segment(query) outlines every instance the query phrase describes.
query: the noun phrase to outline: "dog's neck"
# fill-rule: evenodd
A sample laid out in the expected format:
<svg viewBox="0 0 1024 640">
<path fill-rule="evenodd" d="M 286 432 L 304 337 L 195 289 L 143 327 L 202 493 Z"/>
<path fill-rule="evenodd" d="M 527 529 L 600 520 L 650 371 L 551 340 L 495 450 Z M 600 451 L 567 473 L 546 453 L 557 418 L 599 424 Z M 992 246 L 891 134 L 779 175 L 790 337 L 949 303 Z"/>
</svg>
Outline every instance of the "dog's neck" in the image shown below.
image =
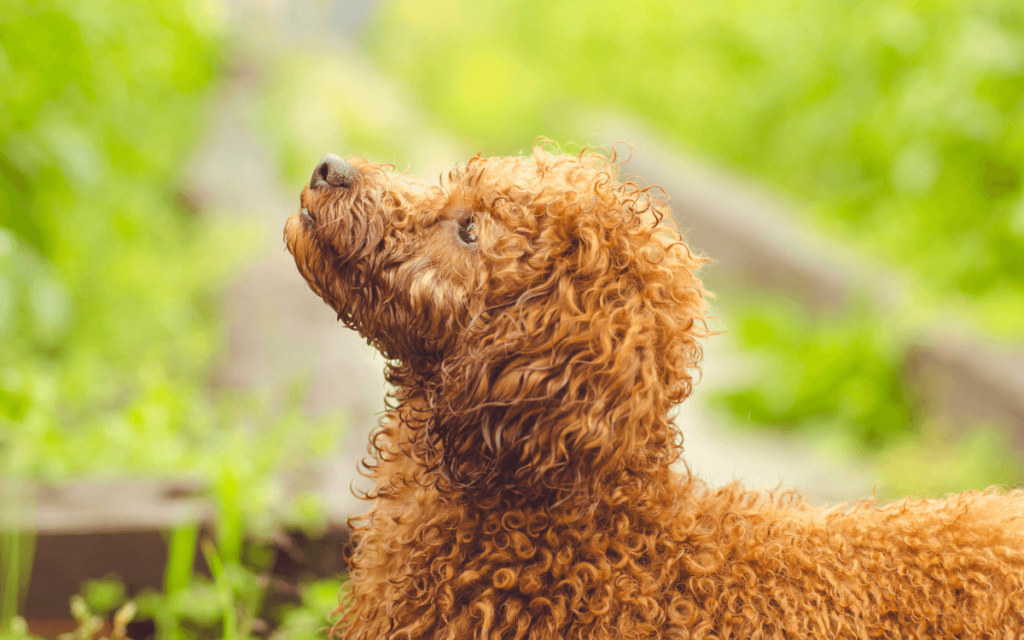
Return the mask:
<svg viewBox="0 0 1024 640">
<path fill-rule="evenodd" d="M 403 484 L 419 486 L 442 494 L 443 499 L 485 506 L 501 503 L 522 505 L 530 503 L 547 510 L 551 508 L 592 513 L 601 507 L 621 508 L 620 499 L 623 495 L 636 496 L 650 493 L 649 499 L 657 503 L 664 501 L 663 489 L 671 484 L 672 466 L 680 457 L 681 447 L 678 438 L 667 438 L 658 442 L 646 441 L 596 469 L 566 468 L 562 477 L 555 476 L 562 484 L 536 483 L 518 481 L 480 485 L 451 483 L 444 477 L 443 458 L 447 453 L 432 442 L 431 425 L 443 422 L 444 404 L 429 401 L 429 382 L 409 370 L 389 371 L 389 381 L 403 383 L 392 395 L 392 410 L 384 422 L 394 451 L 378 452 L 381 459 L 400 458 L 404 460 L 400 474 L 407 476 Z M 641 416 L 631 415 L 630 419 L 655 425 L 654 432 L 674 432 L 667 412 L 663 415 Z M 563 425 L 549 424 L 545 428 L 558 429 Z M 389 474 L 396 474 L 395 465 L 390 465 Z"/>
</svg>

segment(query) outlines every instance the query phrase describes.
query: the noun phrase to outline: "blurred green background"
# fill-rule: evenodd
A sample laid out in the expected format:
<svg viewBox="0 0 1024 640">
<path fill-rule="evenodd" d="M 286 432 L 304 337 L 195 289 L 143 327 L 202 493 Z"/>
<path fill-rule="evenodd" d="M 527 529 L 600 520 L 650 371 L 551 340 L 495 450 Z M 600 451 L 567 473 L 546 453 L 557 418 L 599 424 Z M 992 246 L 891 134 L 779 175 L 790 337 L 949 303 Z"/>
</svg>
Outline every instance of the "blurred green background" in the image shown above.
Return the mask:
<svg viewBox="0 0 1024 640">
<path fill-rule="evenodd" d="M 661 144 L 786 194 L 800 223 L 905 279 L 908 298 L 897 313 L 866 305 L 824 314 L 776 293 L 707 274 L 718 295 L 712 306 L 746 374 L 707 394 L 717 424 L 741 434 L 768 430 L 868 470 L 883 496 L 939 493 L 1020 481 L 1023 457 L 1013 444 L 1024 424 L 953 424 L 929 411 L 907 377 L 906 357 L 920 326 L 949 321 L 1020 353 L 1024 330 L 1024 19 L 1017 0 L 680 2 L 393 0 L 378 3 L 46 0 L 6 0 L 0 12 L 0 477 L 55 481 L 90 475 L 199 473 L 233 501 L 245 528 L 261 519 L 280 471 L 332 453 L 340 422 L 315 420 L 303 412 L 301 383 L 284 406 L 216 383 L 215 369 L 229 335 L 217 301 L 260 255 L 258 223 L 214 215 L 189 185 L 190 159 L 216 132 L 215 112 L 239 82 L 250 92 L 244 120 L 265 147 L 278 188 L 293 198 L 324 152 L 353 153 L 423 171 L 466 160 L 471 154 L 517 154 L 543 135 L 572 148 L 616 142 L 595 139 L 583 115 L 611 111 L 655 131 Z"/>
</svg>

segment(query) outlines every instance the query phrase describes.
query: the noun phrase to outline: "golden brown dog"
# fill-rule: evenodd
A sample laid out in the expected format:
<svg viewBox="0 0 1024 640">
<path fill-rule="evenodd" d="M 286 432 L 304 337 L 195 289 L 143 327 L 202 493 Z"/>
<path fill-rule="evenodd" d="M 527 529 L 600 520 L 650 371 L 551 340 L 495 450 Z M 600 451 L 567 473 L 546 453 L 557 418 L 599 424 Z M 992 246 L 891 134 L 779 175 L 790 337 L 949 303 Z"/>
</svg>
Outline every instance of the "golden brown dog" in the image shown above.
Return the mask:
<svg viewBox="0 0 1024 640">
<path fill-rule="evenodd" d="M 879 506 L 869 503 L 815 510 L 791 495 L 778 498 L 732 485 L 716 489 L 669 467 L 681 456 L 681 438 L 669 411 L 690 393 L 705 336 L 705 293 L 695 273 L 700 264 L 672 225 L 668 206 L 650 191 L 617 179 L 618 162 L 601 154 L 557 155 L 536 148 L 531 156 L 472 160 L 436 185 L 422 184 L 375 163 L 324 156 L 285 229 L 286 243 L 308 285 L 388 359 L 387 376 L 397 389 L 371 445 L 372 507 L 355 525 L 352 571 L 336 631 L 349 640 L 451 640 L 723 638 L 1023 638 L 1024 627 L 1024 492 L 987 492 Z"/>
</svg>

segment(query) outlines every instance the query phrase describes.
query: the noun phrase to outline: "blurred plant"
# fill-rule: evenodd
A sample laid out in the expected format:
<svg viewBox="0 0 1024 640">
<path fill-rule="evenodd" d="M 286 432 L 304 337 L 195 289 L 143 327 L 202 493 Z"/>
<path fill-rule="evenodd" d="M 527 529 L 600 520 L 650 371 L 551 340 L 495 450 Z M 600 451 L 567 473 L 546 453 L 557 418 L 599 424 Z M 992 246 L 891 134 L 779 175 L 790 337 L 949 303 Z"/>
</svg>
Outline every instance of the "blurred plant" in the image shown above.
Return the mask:
<svg viewBox="0 0 1024 640">
<path fill-rule="evenodd" d="M 27 623 L 25 619 L 20 617 L 14 617 L 10 622 L 0 627 L 0 640 L 41 640 L 41 639 L 29 633 Z"/>
<path fill-rule="evenodd" d="M 144 592 L 134 600 L 126 600 L 123 582 L 116 576 L 86 582 L 80 594 L 71 598 L 70 613 L 78 625 L 75 631 L 61 635 L 59 640 L 123 640 L 128 637 L 128 623 L 149 620 L 157 622 L 157 640 L 188 640 L 202 638 L 214 640 L 244 640 L 269 636 L 274 640 L 321 640 L 331 624 L 329 613 L 335 609 L 345 582 L 343 578 L 312 581 L 298 587 L 298 601 L 268 609 L 265 605 L 269 582 L 265 571 L 269 563 L 267 553 L 253 565 L 251 559 L 243 563 L 226 561 L 212 541 L 204 540 L 201 548 L 213 579 L 191 574 L 171 592 Z M 32 640 L 24 619 L 17 617 L 0 629 L 0 640 Z"/>
<path fill-rule="evenodd" d="M 905 347 L 897 331 L 878 331 L 876 319 L 864 310 L 823 323 L 811 313 L 781 299 L 747 292 L 743 296 L 744 304 L 735 306 L 730 325 L 731 335 L 762 364 L 755 375 L 749 375 L 740 388 L 724 390 L 713 397 L 713 402 L 728 409 L 744 423 L 767 424 L 787 430 L 840 429 L 852 444 L 862 450 L 875 451 L 914 430 L 917 422 L 915 404 L 903 388 L 900 367 Z"/>
<path fill-rule="evenodd" d="M 879 331 L 879 321 L 865 309 L 823 324 L 815 315 L 778 298 L 745 292 L 743 305 L 724 305 L 732 312 L 731 334 L 752 357 L 753 367 L 734 387 L 720 390 L 710 397 L 713 405 L 729 410 L 738 426 L 765 427 L 792 432 L 840 457 L 868 454 L 882 482 L 879 497 L 890 498 L 908 495 L 931 496 L 997 485 L 1013 486 L 1024 476 L 1024 465 L 1006 433 L 982 424 L 965 433 L 956 433 L 924 415 L 915 398 L 906 391 L 901 378 L 906 342 L 895 326 Z"/>
<path fill-rule="evenodd" d="M 145 590 L 130 601 L 124 585 L 117 575 L 86 582 L 70 603 L 70 611 L 78 626 L 74 632 L 62 635 L 60 640 L 125 640 L 128 623 L 151 620 L 156 624 L 156 640 L 188 640 L 201 638 L 221 640 L 245 640 L 270 635 L 276 640 L 320 640 L 331 622 L 328 616 L 335 608 L 345 582 L 342 578 L 316 581 L 301 585 L 288 603 L 267 607 L 270 586 L 292 590 L 288 585 L 273 584 L 269 571 L 273 564 L 275 551 L 248 539 L 251 534 L 243 519 L 244 505 L 237 485 L 231 480 L 223 480 L 216 486 L 217 506 L 213 538 L 201 537 L 198 524 L 185 525 L 172 532 L 168 539 L 168 557 L 162 591 Z M 24 618 L 14 617 L 0 625 L 0 640 L 30 640 Z M 195 573 L 197 547 L 211 577 Z"/>
<path fill-rule="evenodd" d="M 202 555 L 211 574 L 210 578 L 192 574 L 191 569 L 180 584 L 165 586 L 165 592 L 146 591 L 124 606 L 124 586 L 117 577 L 87 583 L 83 588 L 83 594 L 72 601 L 72 612 L 77 607 L 101 616 L 120 605 L 122 611 L 129 605 L 136 621 L 155 620 L 158 640 L 200 638 L 215 638 L 219 640 L 235 640 L 269 636 L 277 640 L 323 639 L 323 633 L 331 624 L 328 614 L 335 609 L 345 581 L 339 578 L 311 582 L 298 587 L 298 601 L 269 608 L 266 603 L 271 581 L 267 573 L 273 557 L 268 550 L 257 546 L 251 547 L 245 557 L 236 561 L 226 559 L 219 545 L 204 539 L 201 545 Z M 190 547 L 186 555 L 192 562 L 195 547 Z M 110 599 L 110 594 L 121 594 L 121 599 Z"/>
<path fill-rule="evenodd" d="M 994 485 L 1019 488 L 1024 477 L 1024 465 L 1005 431 L 982 425 L 968 432 L 954 433 L 940 422 L 928 421 L 923 425 L 920 434 L 909 434 L 896 439 L 879 454 L 876 466 L 879 473 L 886 481 L 883 494 L 887 497 L 896 497 L 909 495 L 932 496 L 972 489 L 979 490 Z"/>
<path fill-rule="evenodd" d="M 124 640 L 128 637 L 126 631 L 128 623 L 133 619 L 136 609 L 134 603 L 128 602 L 113 615 L 109 634 L 105 635 L 100 634 L 104 630 L 105 620 L 99 614 L 104 612 L 91 609 L 84 599 L 80 596 L 73 596 L 70 605 L 71 612 L 79 627 L 73 632 L 62 634 L 57 640 L 92 640 L 96 638 L 103 640 Z"/>
<path fill-rule="evenodd" d="M 58 0 L 46 3 L 11 0 L 0 14 L 0 453 L 0 475 L 52 479 L 88 472 L 104 474 L 196 469 L 211 475 L 235 472 L 239 483 L 296 453 L 328 449 L 335 437 L 316 428 L 303 443 L 283 432 L 303 420 L 298 412 L 286 407 L 275 428 L 263 424 L 283 412 L 246 400 L 208 393 L 210 364 L 220 345 L 220 327 L 211 300 L 228 275 L 257 247 L 257 236 L 242 225 L 213 223 L 184 210 L 178 196 L 181 168 L 200 127 L 208 93 L 216 75 L 222 43 L 214 20 L 193 0 L 104 3 L 97 0 Z M 271 442 L 251 438 L 257 432 Z"/>
<path fill-rule="evenodd" d="M 929 7 L 910 0 L 827 1 L 795 4 L 781 0 L 753 3 L 656 1 L 636 6 L 611 0 L 547 2 L 469 2 L 465 0 L 398 0 L 384 6 L 369 44 L 380 64 L 412 85 L 432 113 L 492 153 L 519 152 L 537 135 L 588 136 L 574 119 L 584 103 L 634 112 L 678 142 L 763 177 L 817 205 L 805 211 L 819 223 L 854 240 L 875 255 L 915 270 L 922 289 L 932 295 L 968 297 L 977 319 L 993 329 L 1024 336 L 1024 186 L 1024 18 L 1015 0 L 952 1 Z"/>
<path fill-rule="evenodd" d="M 18 528 L 6 528 L 0 531 L 0 586 L 4 587 L 0 593 L 0 630 L 7 628 L 15 618 L 26 595 L 35 547 L 35 537 L 32 532 L 22 531 Z"/>
<path fill-rule="evenodd" d="M 189 0 L 122 3 L 116 9 L 100 2 L 11 0 L 0 15 L 0 235 L 0 475 L 27 475 L 52 478 L 87 469 L 153 468 L 154 452 L 141 456 L 139 442 L 177 430 L 188 432 L 195 417 L 192 399 L 203 391 L 205 371 L 217 345 L 217 324 L 206 298 L 246 250 L 231 243 L 226 229 L 213 229 L 182 212 L 174 196 L 181 164 L 196 133 L 205 93 L 218 66 L 214 27 Z"/>
<path fill-rule="evenodd" d="M 320 640 L 326 636 L 326 631 L 330 628 L 334 614 L 325 618 L 325 612 L 334 612 L 348 583 L 342 578 L 315 581 L 301 586 L 299 590 L 301 600 L 299 606 L 285 606 L 278 615 L 279 625 L 271 636 L 272 640 Z"/>
<path fill-rule="evenodd" d="M 35 497 L 30 487 L 15 480 L 10 479 L 0 484 L 0 631 L 7 629 L 15 617 L 27 594 L 28 584 L 35 548 L 35 536 L 33 531 L 27 529 L 22 517 L 25 512 L 31 510 Z"/>
<path fill-rule="evenodd" d="M 33 556 L 35 539 L 31 533 L 25 533 L 15 529 L 0 531 L 0 584 L 3 588 L 0 598 L 0 630 L 6 629 L 16 617 L 26 594 Z"/>
<path fill-rule="evenodd" d="M 125 603 L 113 614 L 108 630 L 104 615 L 124 602 L 124 586 L 117 580 L 91 581 L 84 586 L 86 596 L 78 595 L 72 597 L 70 603 L 70 612 L 78 627 L 72 632 L 61 634 L 58 640 L 127 640 L 127 626 L 135 616 L 137 606 L 132 602 Z M 0 626 L 0 640 L 28 640 L 35 637 L 30 634 L 25 620 L 19 616 Z M 106 634 L 101 634 L 105 630 L 110 632 Z"/>
<path fill-rule="evenodd" d="M 219 27 L 198 0 L 103 1 L 99 0 L 10 0 L 0 12 L 0 488 L 22 479 L 51 481 L 81 474 L 196 472 L 210 480 L 218 503 L 218 549 L 206 549 L 208 562 L 218 564 L 212 602 L 222 606 L 251 606 L 252 589 L 224 600 L 241 564 L 243 535 L 270 531 L 285 517 L 314 523 L 320 514 L 307 498 L 288 505 L 281 472 L 331 451 L 338 441 L 337 415 L 310 425 L 300 411 L 298 393 L 282 407 L 209 389 L 209 373 L 222 333 L 212 300 L 226 279 L 258 246 L 257 234 L 234 221 L 229 225 L 193 215 L 179 194 L 183 165 L 198 134 L 219 67 L 223 43 Z M 5 518 L 22 518 L 27 507 L 0 504 L 1 631 L 20 634 L 12 620 L 30 568 L 31 537 Z M 174 534 L 167 586 L 168 599 L 190 592 L 195 531 Z M 94 584 L 86 594 L 90 612 L 105 612 L 100 595 L 116 596 Z M 176 629 L 174 617 L 163 626 Z"/>
<path fill-rule="evenodd" d="M 257 560 L 243 563 L 242 558 L 231 559 L 224 554 L 224 543 L 215 546 L 211 540 L 205 539 L 199 545 L 213 580 L 191 574 L 191 566 L 185 580 L 173 585 L 168 582 L 163 593 L 149 591 L 140 594 L 137 600 L 140 619 L 153 619 L 157 626 L 157 637 L 164 640 L 191 637 L 200 630 L 206 635 L 227 640 L 251 637 L 254 631 L 266 632 L 267 626 L 260 616 L 268 582 L 265 572 L 273 556 L 265 552 L 254 554 Z M 191 561 L 194 551 L 192 546 L 186 554 Z M 225 540 L 229 545 L 235 542 Z"/>
</svg>

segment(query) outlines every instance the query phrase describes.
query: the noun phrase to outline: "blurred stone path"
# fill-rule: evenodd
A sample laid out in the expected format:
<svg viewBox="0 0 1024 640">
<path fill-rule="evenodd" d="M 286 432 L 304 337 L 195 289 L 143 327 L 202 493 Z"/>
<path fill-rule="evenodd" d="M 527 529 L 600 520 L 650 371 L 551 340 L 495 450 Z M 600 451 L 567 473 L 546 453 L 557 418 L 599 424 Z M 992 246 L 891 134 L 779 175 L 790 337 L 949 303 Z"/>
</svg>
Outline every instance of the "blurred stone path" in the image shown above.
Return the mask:
<svg viewBox="0 0 1024 640">
<path fill-rule="evenodd" d="M 253 105 L 259 102 L 262 78 L 254 61 L 242 61 L 237 72 L 225 83 L 211 113 L 208 132 L 187 173 L 189 194 L 210 214 L 256 226 L 262 231 L 260 257 L 225 293 L 221 302 L 227 337 L 222 361 L 216 372 L 215 384 L 264 393 L 280 401 L 296 380 L 308 383 L 305 409 L 311 417 L 341 410 L 348 416 L 340 453 L 322 465 L 319 485 L 330 518 L 336 523 L 364 508 L 349 489 L 366 485 L 356 471 L 358 461 L 365 455 L 367 438 L 384 399 L 383 362 L 355 333 L 338 326 L 333 312 L 306 287 L 280 239 L 285 218 L 295 207 L 302 184 L 283 184 L 272 152 L 253 123 Z M 866 470 L 831 459 L 791 438 L 769 433 L 731 431 L 712 415 L 705 401 L 709 391 L 748 367 L 724 337 L 717 337 L 707 346 L 704 376 L 693 397 L 680 409 L 679 423 L 685 434 L 686 460 L 695 473 L 716 485 L 736 479 L 756 488 L 797 487 L 814 502 L 831 502 L 869 496 L 875 481 Z M 406 137 L 411 174 L 431 176 L 473 155 L 439 132 L 420 126 Z M 317 56 L 336 56 L 344 68 L 358 67 L 364 82 L 373 82 L 375 93 L 394 84 L 362 56 L 337 43 L 317 47 Z M 415 107 L 401 103 L 401 88 L 386 91 L 389 112 L 415 113 Z M 305 19 L 281 20 L 282 41 L 295 41 Z M 310 172 L 321 153 L 332 152 L 344 155 L 360 149 L 323 148 L 310 158 Z"/>
</svg>

